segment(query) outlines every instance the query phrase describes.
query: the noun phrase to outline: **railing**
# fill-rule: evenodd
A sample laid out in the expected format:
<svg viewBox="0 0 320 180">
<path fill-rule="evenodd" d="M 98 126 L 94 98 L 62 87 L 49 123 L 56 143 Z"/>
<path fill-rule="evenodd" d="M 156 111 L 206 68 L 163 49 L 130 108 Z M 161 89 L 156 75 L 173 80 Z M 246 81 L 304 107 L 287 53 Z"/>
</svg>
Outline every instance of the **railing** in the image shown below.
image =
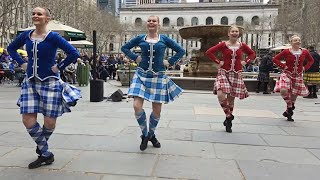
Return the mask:
<svg viewBox="0 0 320 180">
<path fill-rule="evenodd" d="M 171 77 L 192 78 L 192 79 L 197 78 L 201 79 L 202 78 L 206 78 L 206 79 L 210 77 L 193 77 L 187 76 L 189 77 L 184 77 L 183 72 L 175 70 L 171 71 L 170 69 L 170 71 L 166 71 L 166 74 Z M 258 72 L 242 72 L 242 75 L 244 79 L 257 79 L 258 75 Z M 277 79 L 280 75 L 281 74 L 275 73 L 270 73 L 270 78 L 275 79 Z"/>
</svg>

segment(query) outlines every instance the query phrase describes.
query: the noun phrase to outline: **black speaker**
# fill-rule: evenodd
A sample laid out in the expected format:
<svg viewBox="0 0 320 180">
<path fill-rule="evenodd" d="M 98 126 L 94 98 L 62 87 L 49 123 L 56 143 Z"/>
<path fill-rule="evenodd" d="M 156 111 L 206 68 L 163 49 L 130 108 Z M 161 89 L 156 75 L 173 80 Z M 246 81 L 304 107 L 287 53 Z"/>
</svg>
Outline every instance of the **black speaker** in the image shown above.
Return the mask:
<svg viewBox="0 0 320 180">
<path fill-rule="evenodd" d="M 90 102 L 98 102 L 103 101 L 104 89 L 104 81 L 102 80 L 96 79 L 98 80 L 90 80 Z"/>
<path fill-rule="evenodd" d="M 110 99 L 114 102 L 118 102 L 122 101 L 124 93 L 123 95 L 123 92 L 119 89 L 113 93 L 110 97 Z"/>
</svg>

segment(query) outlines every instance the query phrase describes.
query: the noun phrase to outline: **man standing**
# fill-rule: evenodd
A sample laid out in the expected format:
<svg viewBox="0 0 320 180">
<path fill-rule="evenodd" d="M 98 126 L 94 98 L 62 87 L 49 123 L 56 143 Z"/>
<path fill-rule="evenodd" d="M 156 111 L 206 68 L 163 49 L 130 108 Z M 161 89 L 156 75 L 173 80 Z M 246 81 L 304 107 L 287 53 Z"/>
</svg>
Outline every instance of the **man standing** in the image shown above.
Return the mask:
<svg viewBox="0 0 320 180">
<path fill-rule="evenodd" d="M 270 92 L 268 92 L 268 84 L 270 80 L 270 71 L 274 70 L 273 69 L 273 64 L 272 60 L 273 58 L 274 52 L 270 51 L 270 52 L 261 58 L 259 67 L 258 82 L 257 86 L 256 93 L 259 93 L 260 91 L 260 85 L 263 84 L 263 94 L 270 94 Z"/>
<path fill-rule="evenodd" d="M 319 84 L 320 83 L 320 79 L 319 66 L 320 56 L 315 50 L 313 46 L 309 46 L 308 49 L 310 53 L 314 60 L 314 62 L 310 68 L 310 69 L 307 70 L 304 75 L 304 80 L 307 86 L 310 93 L 309 95 L 304 97 L 305 98 L 317 98 L 317 93 L 316 95 L 317 89 L 317 84 Z"/>
</svg>

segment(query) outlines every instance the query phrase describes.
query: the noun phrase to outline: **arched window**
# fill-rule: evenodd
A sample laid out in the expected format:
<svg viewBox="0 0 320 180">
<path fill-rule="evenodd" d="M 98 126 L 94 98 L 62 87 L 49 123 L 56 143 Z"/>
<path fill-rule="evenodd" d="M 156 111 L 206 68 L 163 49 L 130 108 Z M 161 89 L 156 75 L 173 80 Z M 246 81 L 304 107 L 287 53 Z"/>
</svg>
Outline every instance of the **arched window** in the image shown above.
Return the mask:
<svg viewBox="0 0 320 180">
<path fill-rule="evenodd" d="M 169 27 L 170 26 L 170 22 L 169 18 L 165 17 L 164 19 L 163 17 L 163 27 Z"/>
<path fill-rule="evenodd" d="M 228 18 L 225 16 L 221 18 L 221 24 L 224 25 L 228 25 Z"/>
<path fill-rule="evenodd" d="M 184 26 L 184 19 L 181 17 L 180 16 L 177 20 L 177 26 Z"/>
<path fill-rule="evenodd" d="M 197 17 L 193 17 L 191 20 L 191 25 L 193 26 L 198 25 L 198 18 Z"/>
<path fill-rule="evenodd" d="M 252 16 L 251 25 L 259 25 L 260 24 L 260 20 L 258 16 L 254 16 L 253 18 Z"/>
<path fill-rule="evenodd" d="M 135 26 L 137 27 L 141 27 L 142 25 L 142 19 L 140 18 L 136 18 L 135 21 Z"/>
<path fill-rule="evenodd" d="M 114 51 L 114 45 L 115 44 L 111 43 L 109 45 L 109 51 Z"/>
<path fill-rule="evenodd" d="M 206 20 L 206 25 L 212 25 L 213 23 L 213 18 L 211 17 L 207 17 Z"/>
<path fill-rule="evenodd" d="M 242 16 L 238 16 L 236 19 L 236 25 L 242 26 L 244 24 L 244 20 Z"/>
</svg>

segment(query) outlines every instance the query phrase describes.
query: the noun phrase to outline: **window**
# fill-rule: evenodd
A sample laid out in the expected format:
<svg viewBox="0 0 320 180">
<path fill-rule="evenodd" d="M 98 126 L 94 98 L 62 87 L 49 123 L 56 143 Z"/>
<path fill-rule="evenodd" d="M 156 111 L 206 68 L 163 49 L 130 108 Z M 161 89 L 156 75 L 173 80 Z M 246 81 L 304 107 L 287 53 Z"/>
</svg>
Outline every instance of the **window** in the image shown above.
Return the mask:
<svg viewBox="0 0 320 180">
<path fill-rule="evenodd" d="M 260 23 L 259 17 L 257 16 L 253 16 L 255 17 L 252 17 L 251 25 L 259 25 Z"/>
<path fill-rule="evenodd" d="M 142 19 L 140 18 L 136 18 L 135 21 L 135 26 L 137 27 L 141 27 L 142 25 Z"/>
<path fill-rule="evenodd" d="M 211 17 L 207 17 L 206 20 L 206 25 L 212 25 L 213 23 L 213 18 Z"/>
<path fill-rule="evenodd" d="M 114 45 L 115 44 L 111 43 L 109 45 L 109 51 L 114 51 Z"/>
<path fill-rule="evenodd" d="M 221 18 L 221 24 L 224 25 L 228 25 L 228 18 L 225 16 Z"/>
<path fill-rule="evenodd" d="M 193 26 L 198 25 L 198 18 L 197 17 L 193 17 L 191 20 L 191 25 Z"/>
<path fill-rule="evenodd" d="M 184 26 L 184 19 L 181 17 L 180 16 L 177 20 L 177 26 Z"/>
<path fill-rule="evenodd" d="M 236 25 L 242 26 L 244 23 L 243 17 L 242 16 L 238 16 L 236 19 Z"/>
<path fill-rule="evenodd" d="M 165 17 L 163 20 L 163 27 L 169 27 L 170 26 L 170 22 L 169 18 Z"/>
</svg>

